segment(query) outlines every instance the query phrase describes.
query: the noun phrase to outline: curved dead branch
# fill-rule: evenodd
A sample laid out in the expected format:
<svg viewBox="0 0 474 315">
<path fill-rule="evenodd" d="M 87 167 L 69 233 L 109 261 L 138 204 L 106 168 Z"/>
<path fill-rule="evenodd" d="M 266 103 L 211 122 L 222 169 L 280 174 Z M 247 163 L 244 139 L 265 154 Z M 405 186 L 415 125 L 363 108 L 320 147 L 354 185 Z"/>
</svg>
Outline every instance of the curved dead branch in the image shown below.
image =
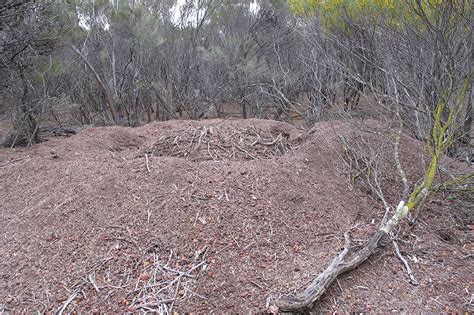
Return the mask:
<svg viewBox="0 0 474 315">
<path fill-rule="evenodd" d="M 349 235 L 345 233 L 345 246 L 343 250 L 319 276 L 311 282 L 311 284 L 302 292 L 292 296 L 287 296 L 274 301 L 274 305 L 278 307 L 280 311 L 287 312 L 294 312 L 306 309 L 311 308 L 316 301 L 326 292 L 328 288 L 336 279 L 340 275 L 357 267 L 375 252 L 376 249 L 380 240 L 386 233 L 382 230 L 378 230 L 368 241 L 363 247 L 358 250 L 351 252 L 351 247 Z"/>
</svg>

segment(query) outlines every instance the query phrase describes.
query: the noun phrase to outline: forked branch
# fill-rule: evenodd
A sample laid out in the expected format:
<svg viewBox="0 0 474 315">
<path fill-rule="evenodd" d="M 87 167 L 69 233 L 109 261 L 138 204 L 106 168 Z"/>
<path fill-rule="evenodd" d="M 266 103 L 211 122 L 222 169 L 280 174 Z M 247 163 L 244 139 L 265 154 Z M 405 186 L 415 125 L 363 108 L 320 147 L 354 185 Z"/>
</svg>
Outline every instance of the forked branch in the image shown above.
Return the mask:
<svg viewBox="0 0 474 315">
<path fill-rule="evenodd" d="M 293 311 L 300 311 L 309 308 L 326 292 L 329 287 L 336 279 L 340 275 L 346 272 L 354 269 L 371 256 L 377 247 L 380 240 L 385 234 L 383 231 L 379 230 L 371 238 L 362 248 L 351 253 L 351 248 L 349 236 L 346 232 L 345 237 L 346 240 L 344 249 L 318 277 L 302 292 L 293 296 L 284 297 L 275 301 L 274 304 L 280 309 L 278 310 L 286 312 Z"/>
</svg>

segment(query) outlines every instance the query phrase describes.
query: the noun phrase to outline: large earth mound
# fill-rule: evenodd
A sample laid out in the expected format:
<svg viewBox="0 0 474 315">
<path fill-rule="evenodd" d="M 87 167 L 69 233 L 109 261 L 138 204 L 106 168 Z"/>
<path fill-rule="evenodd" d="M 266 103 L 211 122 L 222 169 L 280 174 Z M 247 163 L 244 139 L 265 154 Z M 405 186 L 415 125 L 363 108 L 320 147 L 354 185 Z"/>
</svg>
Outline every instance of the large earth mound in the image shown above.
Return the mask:
<svg viewBox="0 0 474 315">
<path fill-rule="evenodd" d="M 209 120 L 204 122 L 186 121 L 157 122 L 139 128 L 107 127 L 87 129 L 70 138 L 56 138 L 24 151 L 12 153 L 0 160 L 0 311 L 27 312 L 140 312 L 155 310 L 165 314 L 171 310 L 198 313 L 243 313 L 265 311 L 267 300 L 303 287 L 325 267 L 343 246 L 343 234 L 349 230 L 355 242 L 362 242 L 375 230 L 385 211 L 372 193 L 351 180 L 343 156 L 342 137 L 363 145 L 368 139 L 384 152 L 383 185 L 387 200 L 395 204 L 400 197 L 401 184 L 391 161 L 390 135 L 378 123 L 322 122 L 306 133 L 284 123 L 258 120 Z M 402 265 L 389 243 L 357 270 L 341 277 L 314 309 L 321 312 L 435 312 L 472 311 L 472 251 L 469 226 L 462 208 L 455 199 L 434 195 L 425 207 L 419 223 L 399 236 L 402 253 L 409 261 L 419 285 L 411 285 Z M 420 177 L 423 145 L 405 135 L 402 140 L 402 162 L 411 180 L 416 181 Z"/>
</svg>

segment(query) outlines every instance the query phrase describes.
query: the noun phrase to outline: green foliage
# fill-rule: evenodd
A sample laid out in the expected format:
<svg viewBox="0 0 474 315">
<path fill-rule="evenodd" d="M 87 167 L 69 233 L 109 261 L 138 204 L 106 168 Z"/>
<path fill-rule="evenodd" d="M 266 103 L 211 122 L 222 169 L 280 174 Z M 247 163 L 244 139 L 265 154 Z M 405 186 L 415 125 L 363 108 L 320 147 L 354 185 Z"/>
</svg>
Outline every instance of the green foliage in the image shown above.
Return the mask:
<svg viewBox="0 0 474 315">
<path fill-rule="evenodd" d="M 42 82 L 44 76 L 45 79 L 57 77 L 65 73 L 65 68 L 62 62 L 58 59 L 52 58 L 45 56 L 40 56 L 34 67 L 35 73 L 33 80 L 38 83 Z"/>
<path fill-rule="evenodd" d="M 380 17 L 385 17 L 387 22 L 392 26 L 396 27 L 400 27 L 407 23 L 422 29 L 427 25 L 422 20 L 421 15 L 426 15 L 428 21 L 424 21 L 435 24 L 440 11 L 445 7 L 449 5 L 456 9 L 466 9 L 470 5 L 468 1 L 425 0 L 421 1 L 411 0 L 309 0 L 288 0 L 290 10 L 293 14 L 305 16 L 319 15 L 323 23 L 326 28 L 344 28 L 344 19 L 349 18 L 353 20 L 368 20 L 373 22 L 377 21 Z"/>
<path fill-rule="evenodd" d="M 77 15 L 76 8 L 74 2 L 56 2 L 54 7 L 55 13 L 58 17 L 61 22 L 60 23 L 65 26 L 63 30 L 62 40 L 66 42 L 78 42 L 87 35 L 87 31 L 79 27 L 75 27 L 77 23 Z"/>
<path fill-rule="evenodd" d="M 132 15 L 133 13 L 129 6 L 122 5 L 112 11 L 110 15 L 110 21 L 113 25 L 116 24 L 120 24 L 124 22 L 122 21 L 128 21 Z"/>
<path fill-rule="evenodd" d="M 287 1 L 283 0 L 270 0 L 270 4 L 271 3 L 273 7 L 280 8 L 287 8 L 289 4 Z"/>
</svg>

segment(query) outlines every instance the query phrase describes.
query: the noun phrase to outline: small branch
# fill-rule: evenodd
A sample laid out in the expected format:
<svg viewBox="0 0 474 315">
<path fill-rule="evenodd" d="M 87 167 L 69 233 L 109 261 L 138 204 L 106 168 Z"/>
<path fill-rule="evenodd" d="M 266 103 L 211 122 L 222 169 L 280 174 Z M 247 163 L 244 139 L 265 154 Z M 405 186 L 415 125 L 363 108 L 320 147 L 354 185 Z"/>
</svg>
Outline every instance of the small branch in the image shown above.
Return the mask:
<svg viewBox="0 0 474 315">
<path fill-rule="evenodd" d="M 398 104 L 397 108 L 396 115 L 399 121 L 399 128 L 396 133 L 394 147 L 394 157 L 397 169 L 398 172 L 403 183 L 403 189 L 402 198 L 401 200 L 405 202 L 408 200 L 409 190 L 409 186 L 406 174 L 403 169 L 400 160 L 399 156 L 399 152 L 400 140 L 403 127 L 403 122 L 400 115 L 400 105 Z M 397 99 L 398 101 L 398 96 Z"/>
<path fill-rule="evenodd" d="M 100 291 L 95 281 L 95 275 L 94 273 L 94 277 L 92 277 L 92 273 L 88 275 L 88 279 L 89 281 L 97 292 L 98 293 L 100 293 Z"/>
<path fill-rule="evenodd" d="M 412 271 L 407 261 L 402 255 L 399 249 L 399 247 L 396 241 L 393 241 L 393 246 L 394 244 L 395 251 L 399 259 L 401 260 L 405 267 L 408 275 L 410 279 L 410 282 L 414 285 L 418 285 L 418 283 L 412 272 Z"/>
<path fill-rule="evenodd" d="M 68 306 L 77 296 L 79 292 L 79 289 L 83 286 L 79 286 L 81 287 L 76 288 L 73 292 L 64 303 L 60 309 L 59 309 L 57 313 L 58 315 L 62 315 L 65 310 L 66 310 Z"/>
<path fill-rule="evenodd" d="M 151 172 L 149 165 L 148 155 L 146 154 L 145 153 L 146 167 L 148 171 L 148 173 L 152 173 Z"/>
</svg>

